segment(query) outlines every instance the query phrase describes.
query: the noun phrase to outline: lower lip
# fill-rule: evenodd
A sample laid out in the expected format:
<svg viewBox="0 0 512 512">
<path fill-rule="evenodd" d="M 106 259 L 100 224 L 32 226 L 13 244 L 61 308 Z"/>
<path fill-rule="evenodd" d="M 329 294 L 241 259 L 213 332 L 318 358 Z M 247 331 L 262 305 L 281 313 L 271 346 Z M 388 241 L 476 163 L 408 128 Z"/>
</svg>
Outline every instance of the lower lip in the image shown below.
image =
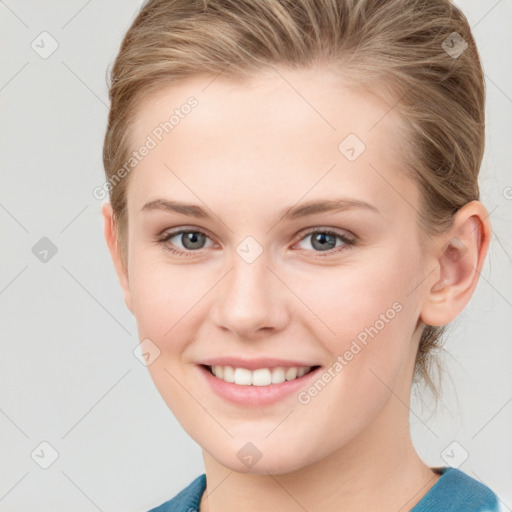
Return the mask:
<svg viewBox="0 0 512 512">
<path fill-rule="evenodd" d="M 240 385 L 233 383 L 229 383 L 213 375 L 208 368 L 200 365 L 198 367 L 208 383 L 215 392 L 224 399 L 238 405 L 252 407 L 272 404 L 294 393 L 296 393 L 303 387 L 307 385 L 312 378 L 314 378 L 321 367 L 315 369 L 302 377 L 276 384 L 271 384 L 266 386 Z"/>
</svg>

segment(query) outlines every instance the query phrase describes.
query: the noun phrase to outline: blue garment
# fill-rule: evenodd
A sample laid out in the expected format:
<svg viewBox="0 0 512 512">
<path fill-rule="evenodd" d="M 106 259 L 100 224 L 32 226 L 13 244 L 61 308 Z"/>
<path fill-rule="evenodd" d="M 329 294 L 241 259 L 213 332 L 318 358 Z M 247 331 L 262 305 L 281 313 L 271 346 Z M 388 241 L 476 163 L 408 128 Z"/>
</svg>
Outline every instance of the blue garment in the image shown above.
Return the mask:
<svg viewBox="0 0 512 512">
<path fill-rule="evenodd" d="M 499 512 L 499 502 L 496 494 L 486 486 L 460 470 L 450 467 L 443 467 L 439 469 L 441 476 L 417 505 L 408 512 Z M 206 474 L 201 474 L 175 497 L 148 512 L 198 512 L 201 498 L 206 486 Z"/>
</svg>

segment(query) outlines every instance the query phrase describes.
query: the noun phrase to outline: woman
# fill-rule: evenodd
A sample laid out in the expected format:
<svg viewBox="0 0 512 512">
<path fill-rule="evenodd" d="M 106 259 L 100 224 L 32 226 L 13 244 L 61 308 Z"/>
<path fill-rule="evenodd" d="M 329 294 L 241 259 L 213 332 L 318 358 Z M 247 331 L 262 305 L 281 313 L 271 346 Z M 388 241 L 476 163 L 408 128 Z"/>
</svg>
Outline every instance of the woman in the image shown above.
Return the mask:
<svg viewBox="0 0 512 512">
<path fill-rule="evenodd" d="M 428 363 L 445 327 L 463 310 L 475 290 L 492 234 L 488 214 L 479 199 L 477 178 L 484 147 L 484 82 L 478 54 L 466 18 L 449 1 L 389 0 L 236 0 L 191 1 L 151 0 L 145 3 L 124 39 L 111 74 L 111 111 L 103 150 L 110 202 L 104 206 L 105 234 L 128 308 L 136 317 L 143 356 L 159 392 L 186 431 L 202 448 L 206 471 L 175 498 L 152 510 L 248 511 L 259 510 L 357 511 L 498 510 L 497 497 L 490 489 L 454 467 L 430 468 L 418 455 L 410 438 L 408 406 L 413 378 L 420 377 L 435 390 Z"/>
</svg>

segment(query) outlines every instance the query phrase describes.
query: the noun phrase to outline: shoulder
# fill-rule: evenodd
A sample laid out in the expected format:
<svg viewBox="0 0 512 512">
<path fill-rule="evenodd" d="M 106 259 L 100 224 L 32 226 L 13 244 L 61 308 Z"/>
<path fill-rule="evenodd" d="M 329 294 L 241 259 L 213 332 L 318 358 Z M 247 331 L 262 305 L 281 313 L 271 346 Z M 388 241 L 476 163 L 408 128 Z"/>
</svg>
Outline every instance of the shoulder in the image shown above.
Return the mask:
<svg viewBox="0 0 512 512">
<path fill-rule="evenodd" d="M 147 512 L 198 512 L 199 508 L 199 504 L 204 490 L 206 486 L 206 475 L 203 473 L 194 480 L 186 487 L 171 499 L 152 509 Z"/>
<path fill-rule="evenodd" d="M 424 497 L 410 512 L 462 512 L 500 512 L 499 501 L 495 493 L 485 485 L 458 469 L 450 467 L 440 468 L 441 476 Z"/>
</svg>

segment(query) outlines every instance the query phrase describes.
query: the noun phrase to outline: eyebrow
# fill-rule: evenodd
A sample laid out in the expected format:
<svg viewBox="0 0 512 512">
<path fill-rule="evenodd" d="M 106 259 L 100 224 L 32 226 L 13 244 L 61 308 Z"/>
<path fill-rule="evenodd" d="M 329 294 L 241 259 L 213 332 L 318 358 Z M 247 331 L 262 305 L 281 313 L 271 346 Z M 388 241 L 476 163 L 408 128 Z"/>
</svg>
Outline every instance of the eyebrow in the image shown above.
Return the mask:
<svg viewBox="0 0 512 512">
<path fill-rule="evenodd" d="M 373 205 L 364 201 L 348 198 L 339 198 L 337 199 L 313 200 L 301 204 L 283 208 L 280 212 L 279 219 L 286 221 L 295 220 L 304 217 L 329 212 L 337 212 L 355 208 L 366 209 L 376 213 L 380 213 L 378 209 Z M 212 218 L 202 206 L 166 199 L 156 199 L 147 203 L 142 207 L 141 211 L 145 211 L 162 210 L 185 215 L 197 218 L 208 219 Z"/>
</svg>

